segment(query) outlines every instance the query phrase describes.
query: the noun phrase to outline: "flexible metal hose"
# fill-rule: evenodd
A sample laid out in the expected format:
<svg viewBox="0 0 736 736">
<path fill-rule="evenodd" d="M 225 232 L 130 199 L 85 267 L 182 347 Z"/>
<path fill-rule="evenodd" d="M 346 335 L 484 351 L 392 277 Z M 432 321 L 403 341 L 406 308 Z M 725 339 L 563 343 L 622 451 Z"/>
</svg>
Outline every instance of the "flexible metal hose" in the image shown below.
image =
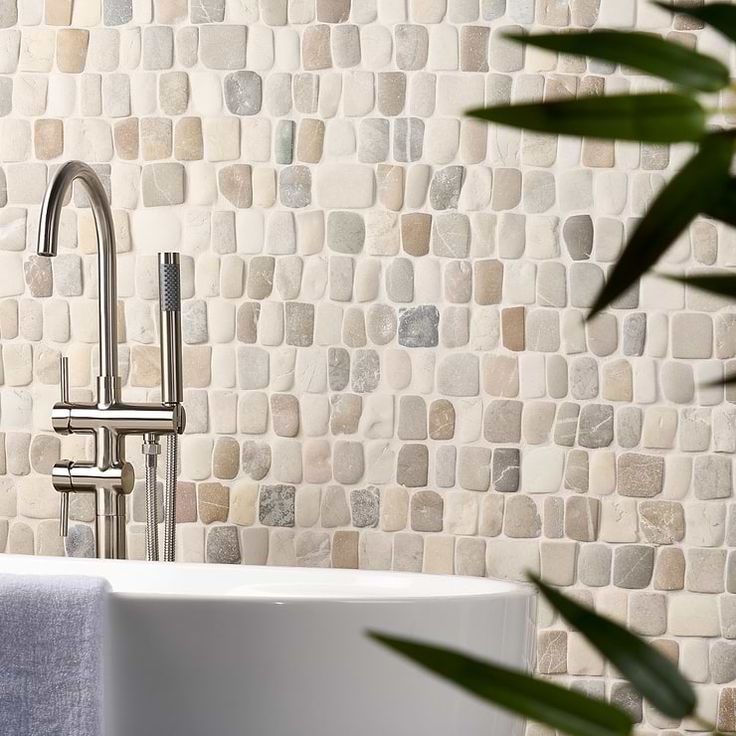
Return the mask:
<svg viewBox="0 0 736 736">
<path fill-rule="evenodd" d="M 178 434 L 167 434 L 166 439 L 166 453 L 164 483 L 164 527 L 163 550 L 163 562 L 175 562 L 176 536 L 176 499 L 178 468 Z"/>
<path fill-rule="evenodd" d="M 146 528 L 145 538 L 146 546 L 146 557 L 148 561 L 159 561 L 158 521 L 157 482 L 157 458 L 160 451 L 158 440 L 155 436 L 146 436 L 142 447 L 145 463 L 145 484 Z"/>
</svg>

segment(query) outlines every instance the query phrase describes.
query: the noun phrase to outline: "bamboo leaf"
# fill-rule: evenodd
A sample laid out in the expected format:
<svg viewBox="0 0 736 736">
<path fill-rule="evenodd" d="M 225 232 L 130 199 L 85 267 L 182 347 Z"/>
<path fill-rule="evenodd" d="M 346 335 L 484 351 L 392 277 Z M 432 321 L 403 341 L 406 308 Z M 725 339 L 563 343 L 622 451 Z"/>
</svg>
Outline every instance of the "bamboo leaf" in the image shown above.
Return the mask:
<svg viewBox="0 0 736 736">
<path fill-rule="evenodd" d="M 736 41 L 736 7 L 728 3 L 718 2 L 699 6 L 685 7 L 663 2 L 655 2 L 660 8 L 673 13 L 682 14 L 702 21 L 711 26 L 731 40 Z"/>
<path fill-rule="evenodd" d="M 703 384 L 704 387 L 709 387 L 722 386 L 727 387 L 736 384 L 736 374 L 730 374 L 722 378 Z"/>
<path fill-rule="evenodd" d="M 704 208 L 703 214 L 707 215 L 732 226 L 736 226 L 736 179 L 731 178 L 728 184 L 717 197 Z"/>
<path fill-rule="evenodd" d="M 661 712 L 670 717 L 680 719 L 693 713 L 697 702 L 694 690 L 672 662 L 643 640 L 612 621 L 599 615 L 537 579 L 532 578 L 550 604 L 602 654 L 611 662 L 642 696 Z"/>
<path fill-rule="evenodd" d="M 625 736 L 631 733 L 633 723 L 628 714 L 608 704 L 543 680 L 537 680 L 523 673 L 497 666 L 451 650 L 374 633 L 368 633 L 373 639 L 430 671 L 448 680 L 485 701 L 574 736 Z"/>
<path fill-rule="evenodd" d="M 703 92 L 715 92 L 729 85 L 730 75 L 728 67 L 717 59 L 700 53 L 679 43 L 666 40 L 657 35 L 639 32 L 603 30 L 566 33 L 527 35 L 508 33 L 509 37 L 522 43 L 557 52 L 591 57 L 635 68 L 643 72 L 666 80 L 678 85 Z"/>
<path fill-rule="evenodd" d="M 710 204 L 720 198 L 729 185 L 729 169 L 733 153 L 733 138 L 731 133 L 714 133 L 705 138 L 699 150 L 659 195 L 639 224 L 597 298 L 591 311 L 591 317 L 607 306 L 648 270 L 687 227 L 698 214 L 705 211 Z"/>
<path fill-rule="evenodd" d="M 692 97 L 671 93 L 659 94 L 619 95 L 604 97 L 586 97 L 575 100 L 566 100 L 543 103 L 518 104 L 476 109 L 468 111 L 469 116 L 504 125 L 549 133 L 610 139 L 662 143 L 670 143 L 701 140 L 705 134 L 706 114 L 701 105 Z"/>
<path fill-rule="evenodd" d="M 736 274 L 722 274 L 685 276 L 667 275 L 661 274 L 666 278 L 686 285 L 718 295 L 736 299 Z"/>
</svg>

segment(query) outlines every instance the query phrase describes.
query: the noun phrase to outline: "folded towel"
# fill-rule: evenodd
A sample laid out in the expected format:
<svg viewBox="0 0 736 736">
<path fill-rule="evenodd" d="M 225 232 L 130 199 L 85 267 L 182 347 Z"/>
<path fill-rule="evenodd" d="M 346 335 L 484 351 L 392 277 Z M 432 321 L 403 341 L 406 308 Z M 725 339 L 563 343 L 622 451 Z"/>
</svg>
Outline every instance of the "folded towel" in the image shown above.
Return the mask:
<svg viewBox="0 0 736 736">
<path fill-rule="evenodd" d="M 109 583 L 101 579 L 89 577 L 67 577 L 0 575 L 0 733 L 15 736 L 102 736 L 102 671 L 104 614 Z"/>
</svg>

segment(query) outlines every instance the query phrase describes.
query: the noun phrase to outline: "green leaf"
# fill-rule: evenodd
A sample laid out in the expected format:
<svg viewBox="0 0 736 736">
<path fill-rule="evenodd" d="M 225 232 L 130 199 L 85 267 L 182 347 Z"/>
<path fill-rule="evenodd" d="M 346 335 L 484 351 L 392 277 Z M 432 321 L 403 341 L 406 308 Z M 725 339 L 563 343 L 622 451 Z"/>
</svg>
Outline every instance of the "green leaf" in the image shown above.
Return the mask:
<svg viewBox="0 0 736 736">
<path fill-rule="evenodd" d="M 730 4 L 721 2 L 708 4 L 698 7 L 683 7 L 663 2 L 654 2 L 661 8 L 669 12 L 681 14 L 703 21 L 730 39 L 736 42 L 736 7 Z"/>
<path fill-rule="evenodd" d="M 704 208 L 703 214 L 714 218 L 732 226 L 736 226 L 736 179 L 731 178 L 728 184 L 717 197 Z"/>
<path fill-rule="evenodd" d="M 680 719 L 693 713 L 696 705 L 696 697 L 692 687 L 679 672 L 674 664 L 658 651 L 624 628 L 606 618 L 600 616 L 537 579 L 533 577 L 542 594 L 570 625 L 577 629 L 592 645 L 612 663 L 643 697 L 662 713 L 673 718 Z"/>
<path fill-rule="evenodd" d="M 486 701 L 574 736 L 625 736 L 631 733 L 633 723 L 628 714 L 608 704 L 543 680 L 537 680 L 523 673 L 501 667 L 446 649 L 370 632 L 372 638 L 416 663 Z"/>
<path fill-rule="evenodd" d="M 704 387 L 709 387 L 722 386 L 727 387 L 736 384 L 736 374 L 730 374 L 722 378 L 703 384 Z"/>
<path fill-rule="evenodd" d="M 727 86 L 730 81 L 730 73 L 727 66 L 715 58 L 702 54 L 679 43 L 666 40 L 656 35 L 638 32 L 602 30 L 565 33 L 530 35 L 508 34 L 509 37 L 522 43 L 557 52 L 591 57 L 631 67 L 681 86 L 705 92 L 715 92 Z"/>
<path fill-rule="evenodd" d="M 662 274 L 663 277 L 686 285 L 718 295 L 736 299 L 736 275 L 730 274 L 720 274 L 704 275 L 684 276 L 668 275 Z"/>
<path fill-rule="evenodd" d="M 659 195 L 639 224 L 597 298 L 591 311 L 591 317 L 607 306 L 641 277 L 680 235 L 698 214 L 707 210 L 708 205 L 720 198 L 729 185 L 729 169 L 733 153 L 733 133 L 714 133 L 704 139 L 699 150 Z"/>
<path fill-rule="evenodd" d="M 694 99 L 680 94 L 666 93 L 659 94 L 616 95 L 605 97 L 585 97 L 575 100 L 565 100 L 540 103 L 518 104 L 476 109 L 468 111 L 469 116 L 504 125 L 549 133 L 641 142 L 670 143 L 701 140 L 705 134 L 706 114 L 702 106 Z"/>
</svg>

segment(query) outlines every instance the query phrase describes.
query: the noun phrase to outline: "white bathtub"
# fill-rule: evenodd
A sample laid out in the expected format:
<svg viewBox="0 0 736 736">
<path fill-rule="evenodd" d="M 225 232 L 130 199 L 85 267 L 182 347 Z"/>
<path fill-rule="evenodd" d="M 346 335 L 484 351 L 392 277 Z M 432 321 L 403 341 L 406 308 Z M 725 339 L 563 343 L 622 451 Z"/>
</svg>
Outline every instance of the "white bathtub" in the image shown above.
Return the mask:
<svg viewBox="0 0 736 736">
<path fill-rule="evenodd" d="M 529 668 L 533 654 L 535 597 L 532 588 L 486 579 L 343 570 L 123 562 L 0 555 L 0 572 L 24 574 L 75 574 L 103 576 L 112 586 L 106 640 L 106 736 L 515 736 L 523 732 L 523 724 L 424 672 L 365 637 L 368 629 L 450 646 L 517 668 Z"/>
</svg>

